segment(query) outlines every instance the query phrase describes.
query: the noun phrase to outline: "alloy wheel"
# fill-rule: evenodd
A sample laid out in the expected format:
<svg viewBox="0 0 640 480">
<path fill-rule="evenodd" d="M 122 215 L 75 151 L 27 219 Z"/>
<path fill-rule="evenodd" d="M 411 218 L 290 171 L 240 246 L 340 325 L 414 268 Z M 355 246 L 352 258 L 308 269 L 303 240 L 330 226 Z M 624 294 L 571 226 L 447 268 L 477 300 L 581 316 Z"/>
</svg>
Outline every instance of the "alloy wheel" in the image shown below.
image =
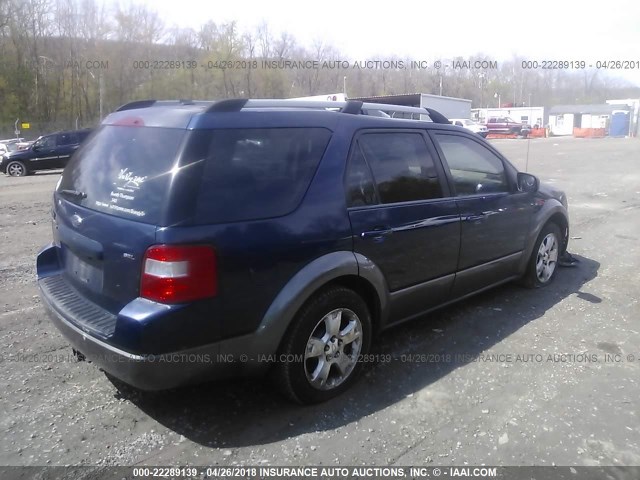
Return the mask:
<svg viewBox="0 0 640 480">
<path fill-rule="evenodd" d="M 544 238 L 540 244 L 537 255 L 536 262 L 536 276 L 541 283 L 547 283 L 552 276 L 557 266 L 558 254 L 558 242 L 555 233 L 549 233 Z"/>
<path fill-rule="evenodd" d="M 10 176 L 23 176 L 24 174 L 24 167 L 19 163 L 14 162 L 10 164 L 7 168 L 7 170 Z"/>
<path fill-rule="evenodd" d="M 321 390 L 329 390 L 338 386 L 348 378 L 356 366 L 362 347 L 362 323 L 354 312 L 345 308 L 339 308 L 328 313 L 318 322 L 307 342 L 304 358 L 304 368 L 309 383 L 315 388 Z"/>
</svg>

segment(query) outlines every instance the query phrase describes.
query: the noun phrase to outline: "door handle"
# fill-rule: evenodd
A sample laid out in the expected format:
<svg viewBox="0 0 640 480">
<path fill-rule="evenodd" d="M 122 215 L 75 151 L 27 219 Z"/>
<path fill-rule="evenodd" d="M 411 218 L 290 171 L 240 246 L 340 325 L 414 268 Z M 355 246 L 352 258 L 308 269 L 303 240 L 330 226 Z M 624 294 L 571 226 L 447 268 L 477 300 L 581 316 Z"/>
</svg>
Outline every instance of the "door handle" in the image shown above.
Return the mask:
<svg viewBox="0 0 640 480">
<path fill-rule="evenodd" d="M 374 238 L 379 239 L 391 235 L 393 232 L 393 228 L 385 226 L 383 227 L 375 227 L 373 230 L 362 232 L 361 235 L 362 238 Z"/>
</svg>

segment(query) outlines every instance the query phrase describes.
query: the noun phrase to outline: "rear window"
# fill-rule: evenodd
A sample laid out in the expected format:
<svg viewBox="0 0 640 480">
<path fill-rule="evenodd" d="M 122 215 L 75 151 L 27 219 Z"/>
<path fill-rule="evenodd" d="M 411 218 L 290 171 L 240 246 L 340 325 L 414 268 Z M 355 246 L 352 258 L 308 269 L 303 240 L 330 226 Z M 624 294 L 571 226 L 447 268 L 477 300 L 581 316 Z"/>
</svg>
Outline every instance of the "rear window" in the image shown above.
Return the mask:
<svg viewBox="0 0 640 480">
<path fill-rule="evenodd" d="M 58 190 L 66 199 L 89 208 L 125 218 L 135 219 L 147 223 L 158 224 L 172 175 L 172 169 L 177 163 L 177 153 L 185 134 L 183 129 L 133 127 L 127 126 L 103 126 L 97 134 L 87 140 L 71 159 L 64 171 Z M 85 198 L 72 192 L 85 194 Z"/>
<path fill-rule="evenodd" d="M 268 218 L 284 215 L 292 211 L 298 206 L 308 187 L 330 139 L 331 131 L 321 128 L 272 128 L 268 129 L 228 129 L 195 131 L 189 154 L 197 160 L 204 159 L 201 188 L 196 207 L 196 223 L 219 223 Z"/>
</svg>

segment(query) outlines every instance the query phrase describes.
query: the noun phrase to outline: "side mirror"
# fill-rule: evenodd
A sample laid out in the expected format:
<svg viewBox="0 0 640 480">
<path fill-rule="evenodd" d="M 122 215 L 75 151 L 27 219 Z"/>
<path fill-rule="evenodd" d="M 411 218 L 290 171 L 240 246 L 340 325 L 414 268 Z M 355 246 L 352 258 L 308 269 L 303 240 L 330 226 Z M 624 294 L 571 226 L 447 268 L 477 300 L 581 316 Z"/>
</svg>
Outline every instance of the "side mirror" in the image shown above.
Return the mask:
<svg viewBox="0 0 640 480">
<path fill-rule="evenodd" d="M 537 192 L 539 188 L 539 180 L 536 176 L 522 172 L 517 173 L 517 187 L 520 192 L 533 193 Z"/>
</svg>

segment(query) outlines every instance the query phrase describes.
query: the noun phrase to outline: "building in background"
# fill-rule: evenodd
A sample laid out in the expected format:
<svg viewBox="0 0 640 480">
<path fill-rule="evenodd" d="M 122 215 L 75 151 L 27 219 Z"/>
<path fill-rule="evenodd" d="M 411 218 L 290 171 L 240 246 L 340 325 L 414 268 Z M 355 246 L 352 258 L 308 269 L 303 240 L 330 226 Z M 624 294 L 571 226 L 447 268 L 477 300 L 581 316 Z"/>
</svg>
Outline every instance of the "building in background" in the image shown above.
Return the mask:
<svg viewBox="0 0 640 480">
<path fill-rule="evenodd" d="M 448 118 L 471 119 L 471 108 L 472 100 L 421 93 L 415 93 L 413 94 L 406 94 L 348 98 L 351 100 L 359 100 L 365 102 L 399 105 L 425 108 L 431 108 L 439 112 Z M 428 116 L 425 115 L 423 119 L 427 120 Z"/>
<path fill-rule="evenodd" d="M 592 105 L 558 105 L 550 108 L 548 122 L 551 134 L 558 136 L 570 135 L 577 136 L 629 136 L 630 120 L 630 109 L 627 105 L 609 104 L 594 104 Z"/>
</svg>

